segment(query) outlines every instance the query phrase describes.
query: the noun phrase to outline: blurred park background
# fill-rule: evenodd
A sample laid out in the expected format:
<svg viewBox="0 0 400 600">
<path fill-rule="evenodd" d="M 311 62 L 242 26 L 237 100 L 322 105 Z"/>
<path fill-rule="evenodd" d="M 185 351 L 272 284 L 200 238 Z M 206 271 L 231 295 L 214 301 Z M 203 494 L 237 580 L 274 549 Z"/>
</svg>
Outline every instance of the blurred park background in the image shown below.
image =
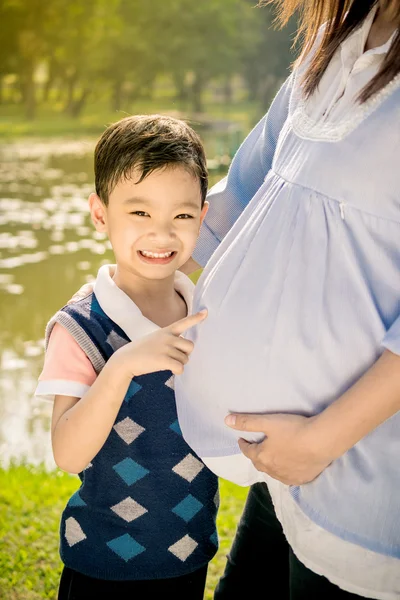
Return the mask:
<svg viewBox="0 0 400 600">
<path fill-rule="evenodd" d="M 129 114 L 157 112 L 182 117 L 197 129 L 205 142 L 211 184 L 223 177 L 237 148 L 251 128 L 268 109 L 271 100 L 286 76 L 293 58 L 294 21 L 282 30 L 273 28 L 274 15 L 270 7 L 256 8 L 256 0 L 0 0 L 0 447 L 0 600 L 24 600 L 53 599 L 60 565 L 57 553 L 57 528 L 60 513 L 71 491 L 79 486 L 76 478 L 54 471 L 49 432 L 51 406 L 32 397 L 43 361 L 44 331 L 47 320 L 86 281 L 91 280 L 102 263 L 114 262 L 107 239 L 93 231 L 88 215 L 86 199 L 93 188 L 92 152 L 97 138 L 108 124 Z M 220 522 L 221 550 L 212 565 L 207 598 L 221 569 L 247 492 L 222 482 Z"/>
</svg>

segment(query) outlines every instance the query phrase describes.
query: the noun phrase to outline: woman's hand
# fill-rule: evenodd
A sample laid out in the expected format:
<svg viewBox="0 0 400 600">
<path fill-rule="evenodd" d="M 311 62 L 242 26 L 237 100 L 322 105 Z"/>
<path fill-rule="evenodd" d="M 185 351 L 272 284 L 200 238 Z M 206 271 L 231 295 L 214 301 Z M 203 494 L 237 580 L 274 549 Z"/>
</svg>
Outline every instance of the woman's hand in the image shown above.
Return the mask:
<svg viewBox="0 0 400 600">
<path fill-rule="evenodd" d="M 266 436 L 263 441 L 256 443 L 251 443 L 243 439 L 239 440 L 240 449 L 253 463 L 257 470 L 265 472 L 272 477 L 288 485 L 299 485 L 307 483 L 314 479 L 332 462 L 333 458 L 326 455 L 324 448 L 318 443 L 313 429 L 316 417 L 306 417 L 290 414 L 272 414 L 268 415 L 254 414 L 233 414 L 226 417 L 225 423 L 234 429 L 252 432 L 262 432 Z"/>
<path fill-rule="evenodd" d="M 92 293 L 94 288 L 94 282 L 89 282 L 81 286 L 78 291 L 74 293 L 70 300 L 66 304 L 72 304 L 84 298 Z M 111 265 L 109 268 L 109 273 L 111 278 L 113 278 L 115 273 L 115 265 Z"/>
<path fill-rule="evenodd" d="M 68 304 L 72 304 L 84 298 L 89 295 L 93 292 L 94 284 L 91 282 L 84 284 L 71 298 L 67 303 Z"/>
</svg>

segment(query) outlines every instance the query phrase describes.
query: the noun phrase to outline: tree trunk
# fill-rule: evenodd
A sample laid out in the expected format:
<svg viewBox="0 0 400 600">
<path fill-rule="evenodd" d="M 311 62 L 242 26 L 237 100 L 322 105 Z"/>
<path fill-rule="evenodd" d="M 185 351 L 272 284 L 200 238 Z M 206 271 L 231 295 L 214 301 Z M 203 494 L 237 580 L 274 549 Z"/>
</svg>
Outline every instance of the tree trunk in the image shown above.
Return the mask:
<svg viewBox="0 0 400 600">
<path fill-rule="evenodd" d="M 112 109 L 117 112 L 121 110 L 122 104 L 122 95 L 123 81 L 120 79 L 116 79 L 113 83 L 112 105 Z"/>
<path fill-rule="evenodd" d="M 66 103 L 64 108 L 64 112 L 70 115 L 73 110 L 74 101 L 75 93 L 75 89 L 77 81 L 77 75 L 75 74 L 73 75 L 68 77 L 67 80 L 67 96 Z"/>
<path fill-rule="evenodd" d="M 27 120 L 34 120 L 36 113 L 36 96 L 35 92 L 34 71 L 34 67 L 33 62 L 30 61 L 26 66 L 24 77 L 24 83 L 23 85 L 24 93 L 25 115 Z"/>
<path fill-rule="evenodd" d="M 54 80 L 52 77 L 48 77 L 43 87 L 42 101 L 45 103 L 47 102 L 49 98 L 50 92 L 53 86 Z"/>
<path fill-rule="evenodd" d="M 204 112 L 204 107 L 202 98 L 205 85 L 206 81 L 202 74 L 198 72 L 195 76 L 194 80 L 192 84 L 192 107 L 194 112 L 199 113 Z"/>
<path fill-rule="evenodd" d="M 57 78 L 55 82 L 54 81 L 55 87 L 55 91 L 54 100 L 55 104 L 62 104 L 63 99 L 65 95 L 65 87 L 61 84 L 63 83 L 62 79 L 64 78 L 60 77 L 62 78 Z"/>
<path fill-rule="evenodd" d="M 176 91 L 176 95 L 175 97 L 177 102 L 183 105 L 188 101 L 189 93 L 185 80 L 185 73 L 181 72 L 174 72 L 173 75 L 174 84 Z"/>
<path fill-rule="evenodd" d="M 266 112 L 272 100 L 277 87 L 277 78 L 273 76 L 267 76 L 261 83 L 259 96 L 263 112 Z"/>
<path fill-rule="evenodd" d="M 224 98 L 225 102 L 228 106 L 232 104 L 233 96 L 233 85 L 232 78 L 228 76 L 225 80 L 224 87 Z"/>
<path fill-rule="evenodd" d="M 57 67 L 55 62 L 53 58 L 50 59 L 49 67 L 48 76 L 43 88 L 43 92 L 42 97 L 43 102 L 47 102 L 49 99 L 50 92 L 54 85 L 57 74 Z"/>
<path fill-rule="evenodd" d="M 72 104 L 70 109 L 70 113 L 71 117 L 75 118 L 79 117 L 83 109 L 90 94 L 90 90 L 87 88 L 82 91 L 82 92 L 79 98 L 76 99 Z"/>
<path fill-rule="evenodd" d="M 259 70 L 249 65 L 244 75 L 244 79 L 246 84 L 247 89 L 248 101 L 255 101 L 259 100 L 261 75 L 259 72 Z"/>
</svg>

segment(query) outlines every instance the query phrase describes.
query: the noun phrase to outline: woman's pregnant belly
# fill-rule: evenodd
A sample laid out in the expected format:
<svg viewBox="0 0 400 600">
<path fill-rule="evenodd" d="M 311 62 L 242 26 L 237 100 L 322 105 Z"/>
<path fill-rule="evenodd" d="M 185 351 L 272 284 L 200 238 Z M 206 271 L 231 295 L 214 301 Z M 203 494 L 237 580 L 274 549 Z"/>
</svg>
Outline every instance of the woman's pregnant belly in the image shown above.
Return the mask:
<svg viewBox="0 0 400 600">
<path fill-rule="evenodd" d="M 206 267 L 196 287 L 194 302 L 194 311 L 207 307 L 208 318 L 186 335 L 196 343 L 183 375 L 176 380 L 176 395 L 181 428 L 188 442 L 200 456 L 219 456 L 238 453 L 237 437 L 260 440 L 260 434 L 243 434 L 225 427 L 224 418 L 229 412 L 267 413 L 282 412 L 313 415 L 321 411 L 349 387 L 378 357 L 385 326 L 375 296 L 359 267 L 358 259 L 339 214 L 337 202 L 321 197 L 299 186 L 274 184 L 276 193 L 263 198 L 235 227 L 234 235 L 229 234 Z"/>
</svg>

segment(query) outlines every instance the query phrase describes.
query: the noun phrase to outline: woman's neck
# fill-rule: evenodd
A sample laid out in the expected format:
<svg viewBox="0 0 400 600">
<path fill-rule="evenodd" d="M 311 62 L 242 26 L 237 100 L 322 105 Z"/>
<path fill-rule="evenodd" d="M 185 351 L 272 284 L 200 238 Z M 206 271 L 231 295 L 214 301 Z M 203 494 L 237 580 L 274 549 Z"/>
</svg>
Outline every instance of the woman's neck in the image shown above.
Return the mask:
<svg viewBox="0 0 400 600">
<path fill-rule="evenodd" d="M 390 38 L 398 27 L 398 23 L 394 21 L 388 10 L 386 12 L 380 3 L 380 7 L 378 10 L 374 21 L 372 25 L 366 42 L 365 51 L 367 51 L 385 44 Z"/>
</svg>

